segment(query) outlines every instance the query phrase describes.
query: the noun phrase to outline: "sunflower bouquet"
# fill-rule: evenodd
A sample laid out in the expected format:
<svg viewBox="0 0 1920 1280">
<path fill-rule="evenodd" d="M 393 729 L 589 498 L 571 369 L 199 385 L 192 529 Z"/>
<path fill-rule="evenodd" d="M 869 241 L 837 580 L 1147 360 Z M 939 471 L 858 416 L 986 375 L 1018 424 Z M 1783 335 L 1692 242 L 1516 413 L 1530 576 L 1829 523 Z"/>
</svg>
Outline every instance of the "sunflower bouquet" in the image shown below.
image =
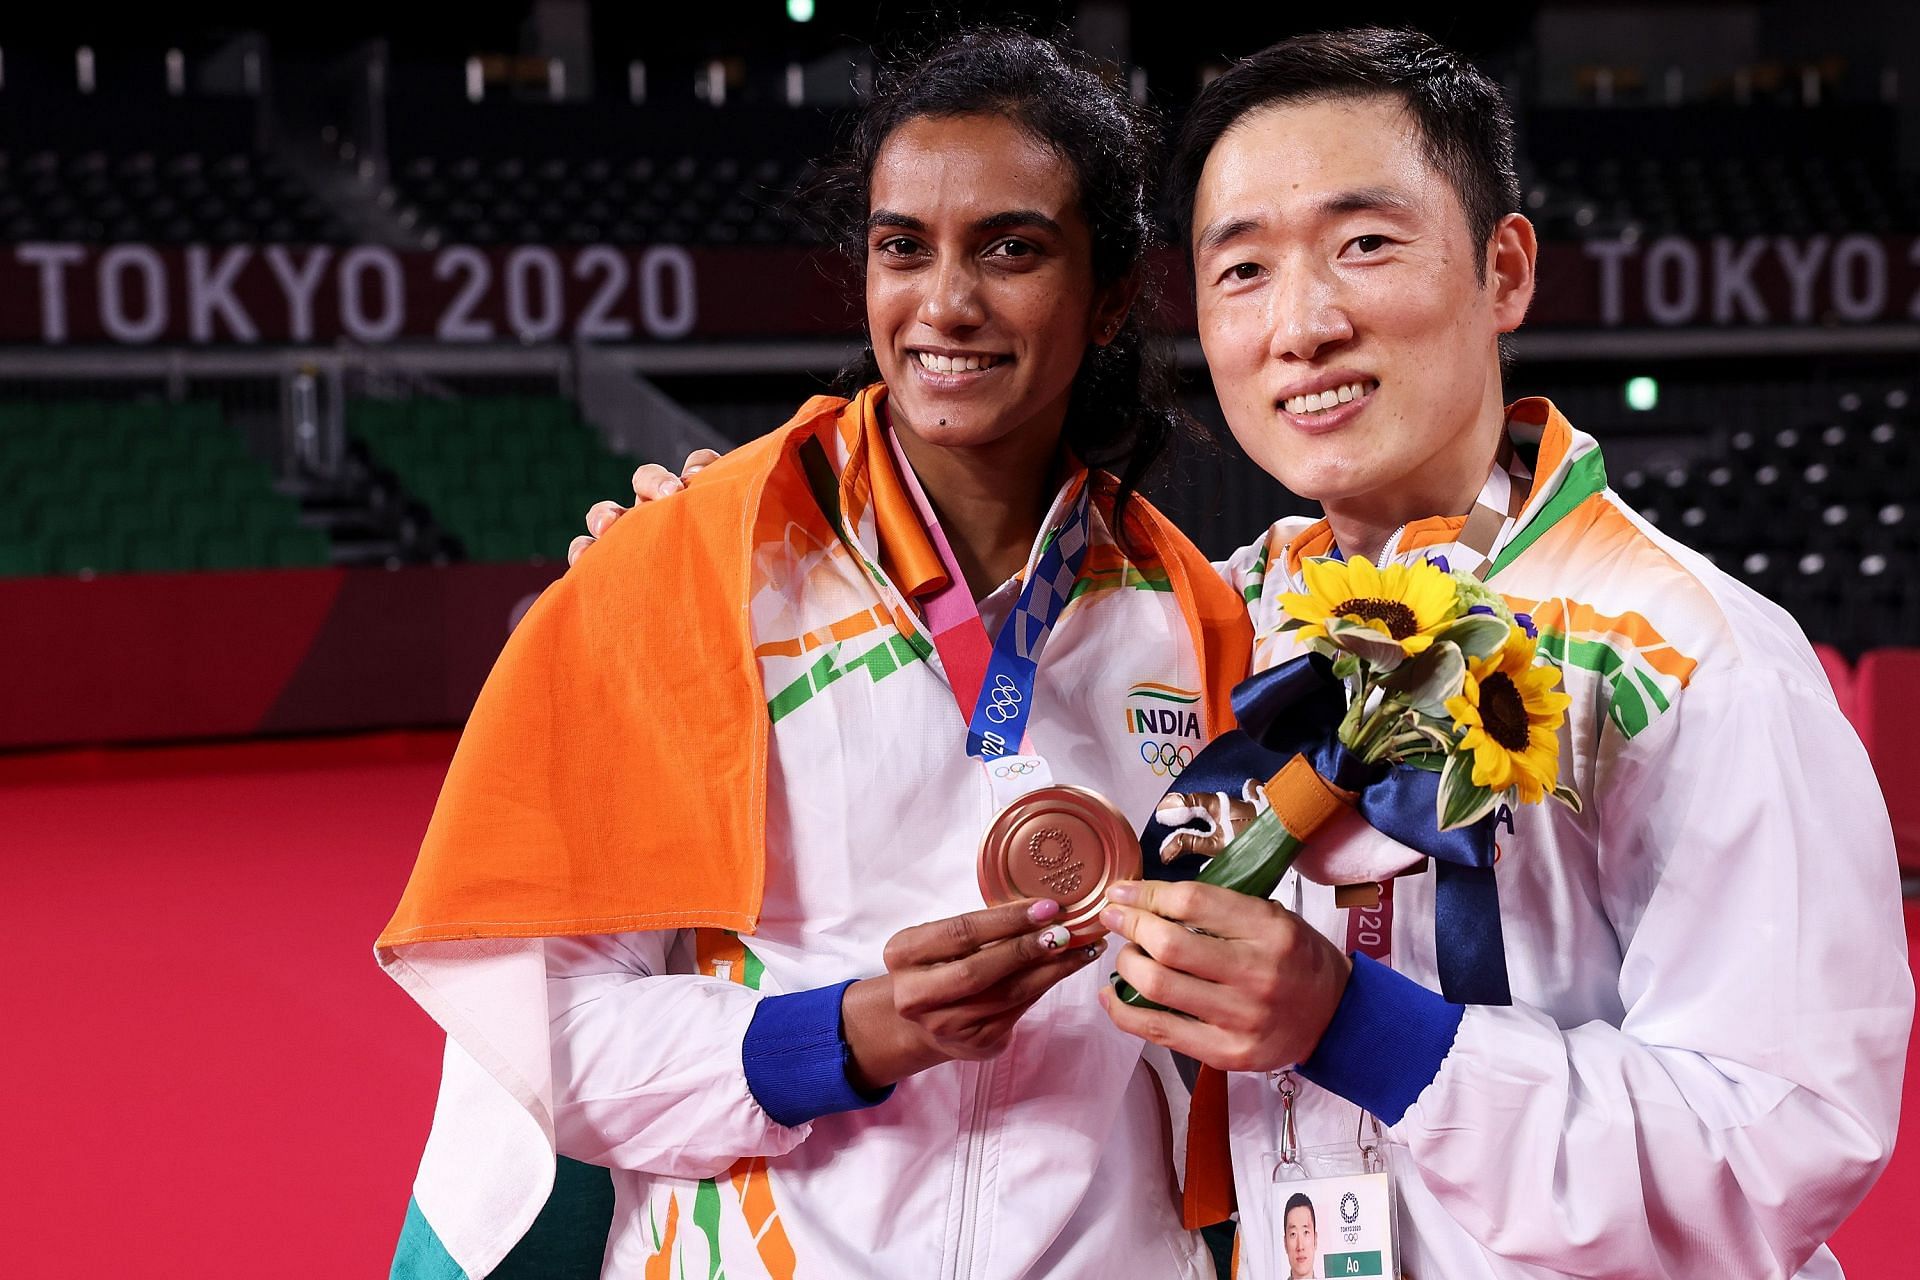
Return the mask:
<svg viewBox="0 0 1920 1280">
<path fill-rule="evenodd" d="M 1558 783 L 1558 734 L 1570 697 L 1557 689 L 1561 671 L 1539 656 L 1531 620 L 1512 612 L 1500 595 L 1472 576 L 1430 562 L 1375 567 L 1363 556 L 1350 561 L 1322 558 L 1304 565 L 1305 592 L 1281 596 L 1288 618 L 1281 631 L 1294 631 L 1302 645 L 1333 660 L 1333 674 L 1348 685 L 1348 710 L 1337 731 L 1340 743 L 1367 764 L 1405 765 L 1440 772 L 1436 823 L 1443 832 L 1477 823 L 1501 802 L 1538 803 L 1549 794 L 1578 810 L 1578 796 Z"/>
<path fill-rule="evenodd" d="M 1449 571 L 1444 561 L 1378 566 L 1357 557 L 1312 559 L 1304 565 L 1304 592 L 1282 595 L 1286 630 L 1327 663 L 1346 700 L 1327 751 L 1293 752 L 1271 777 L 1248 779 L 1240 796 L 1228 792 L 1168 794 L 1155 816 L 1170 831 L 1158 850 L 1164 862 L 1193 852 L 1212 856 L 1196 879 L 1260 897 L 1268 896 L 1316 830 L 1379 780 L 1401 770 L 1437 772 L 1438 787 L 1401 789 L 1433 797 L 1430 833 L 1458 831 L 1483 821 L 1501 803 L 1539 803 L 1548 795 L 1578 811 L 1578 794 L 1558 782 L 1558 736 L 1570 698 L 1558 689 L 1560 670 L 1538 654 L 1533 624 L 1473 575 Z M 1142 1007 L 1151 1004 L 1122 982 L 1121 998 Z"/>
</svg>

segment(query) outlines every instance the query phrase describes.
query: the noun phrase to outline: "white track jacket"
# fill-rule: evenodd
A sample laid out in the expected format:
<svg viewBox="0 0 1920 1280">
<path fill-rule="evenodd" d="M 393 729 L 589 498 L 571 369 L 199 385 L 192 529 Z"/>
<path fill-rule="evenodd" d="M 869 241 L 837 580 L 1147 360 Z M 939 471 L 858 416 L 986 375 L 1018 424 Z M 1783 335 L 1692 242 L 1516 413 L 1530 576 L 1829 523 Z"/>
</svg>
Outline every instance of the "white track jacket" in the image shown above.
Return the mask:
<svg viewBox="0 0 1920 1280">
<path fill-rule="evenodd" d="M 1390 966 L 1355 984 L 1309 1069 L 1333 1092 L 1292 1073 L 1301 1146 L 1353 1143 L 1361 1098 L 1385 1115 L 1406 1275 L 1414 1280 L 1838 1278 L 1842 1270 L 1823 1242 L 1863 1196 L 1890 1156 L 1913 1000 L 1890 827 L 1873 772 L 1800 630 L 1786 613 L 1643 521 L 1607 488 L 1599 448 L 1538 399 L 1514 406 L 1508 429 L 1534 474 L 1529 497 L 1493 545 L 1490 584 L 1533 620 L 1573 699 L 1562 736 L 1561 774 L 1586 800 L 1578 816 L 1551 802 L 1517 808 L 1499 834 L 1498 891 L 1513 1005 L 1457 1009 L 1437 997 L 1431 871 L 1395 880 Z M 1240 1275 L 1263 1280 L 1287 1275 L 1276 1219 L 1289 1188 L 1272 1181 L 1281 1114 L 1277 1074 L 1231 1076 L 1229 1111 L 1241 1229 Z M 1300 589 L 1300 559 L 1332 550 L 1326 523 L 1287 519 L 1227 566 L 1253 612 L 1259 668 L 1296 656 L 1278 597 Z M 1447 554 L 1456 570 L 1481 563 L 1455 543 L 1461 520 L 1409 524 L 1389 545 L 1389 562 Z M 1290 875 L 1274 896 L 1344 946 L 1348 923 L 1328 887 Z M 1429 1020 L 1437 1005 L 1459 1021 L 1449 1046 L 1394 1031 Z M 1496 467 L 1481 501 L 1506 510 L 1507 473 Z M 1367 828 L 1351 839 L 1392 844 Z"/>
</svg>

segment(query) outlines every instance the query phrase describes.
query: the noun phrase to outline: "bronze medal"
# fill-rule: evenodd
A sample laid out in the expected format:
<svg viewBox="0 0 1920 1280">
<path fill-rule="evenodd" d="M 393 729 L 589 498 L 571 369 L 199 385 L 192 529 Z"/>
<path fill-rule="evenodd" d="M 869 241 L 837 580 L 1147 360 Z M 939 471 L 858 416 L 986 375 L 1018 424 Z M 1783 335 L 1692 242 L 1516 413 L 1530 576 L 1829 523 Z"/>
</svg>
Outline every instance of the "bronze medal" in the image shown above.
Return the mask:
<svg viewBox="0 0 1920 1280">
<path fill-rule="evenodd" d="M 1006 806 L 995 818 L 981 840 L 978 865 L 979 888 L 986 902 L 991 906 L 1026 898 L 1050 898 L 1061 904 L 1061 913 L 1054 922 L 1067 928 L 1075 945 L 1087 944 L 1105 933 L 1097 918 L 1106 905 L 1107 888 L 1117 880 L 1139 878 L 1142 865 L 1140 848 L 1133 829 L 1113 803 L 1092 790 L 1068 785 L 1054 785 L 1025 794 Z"/>
</svg>

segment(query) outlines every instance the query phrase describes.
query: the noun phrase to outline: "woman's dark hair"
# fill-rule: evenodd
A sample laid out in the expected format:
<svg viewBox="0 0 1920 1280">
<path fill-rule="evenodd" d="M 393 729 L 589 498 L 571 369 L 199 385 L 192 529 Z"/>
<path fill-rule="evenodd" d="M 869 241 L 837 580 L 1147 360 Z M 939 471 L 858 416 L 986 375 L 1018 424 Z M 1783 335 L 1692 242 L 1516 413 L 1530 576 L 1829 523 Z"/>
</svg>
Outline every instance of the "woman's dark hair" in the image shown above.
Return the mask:
<svg viewBox="0 0 1920 1280">
<path fill-rule="evenodd" d="M 1387 95 L 1399 98 L 1416 124 L 1427 161 L 1446 178 L 1460 200 L 1476 249 L 1476 268 L 1483 271 L 1487 246 L 1501 218 L 1520 209 L 1520 190 L 1515 168 L 1514 118 L 1497 85 L 1458 54 L 1418 31 L 1370 27 L 1301 36 L 1275 44 L 1239 62 L 1204 88 L 1186 116 L 1167 181 L 1172 217 L 1184 249 L 1190 248 L 1195 197 L 1206 160 L 1222 136 L 1243 118 L 1264 108 L 1326 99 Z"/>
<path fill-rule="evenodd" d="M 1160 130 L 1153 116 L 1103 79 L 1091 59 L 1057 40 L 1005 28 L 975 28 L 948 39 L 921 56 L 884 68 L 840 155 L 807 184 L 802 202 L 864 280 L 871 176 L 881 148 L 896 128 L 917 119 L 989 114 L 1007 117 L 1074 170 L 1081 210 L 1091 230 L 1093 275 L 1101 287 L 1132 276 L 1140 290 L 1117 336 L 1104 346 L 1090 346 L 1074 382 L 1063 434 L 1081 461 L 1118 476 L 1114 525 L 1124 530 L 1122 511 L 1186 418 L 1178 406 L 1170 347 L 1147 330 L 1159 308 L 1158 292 L 1146 269 L 1145 255 L 1157 242 L 1153 182 L 1160 156 Z M 871 347 L 841 373 L 841 389 L 848 392 L 879 377 Z"/>
</svg>

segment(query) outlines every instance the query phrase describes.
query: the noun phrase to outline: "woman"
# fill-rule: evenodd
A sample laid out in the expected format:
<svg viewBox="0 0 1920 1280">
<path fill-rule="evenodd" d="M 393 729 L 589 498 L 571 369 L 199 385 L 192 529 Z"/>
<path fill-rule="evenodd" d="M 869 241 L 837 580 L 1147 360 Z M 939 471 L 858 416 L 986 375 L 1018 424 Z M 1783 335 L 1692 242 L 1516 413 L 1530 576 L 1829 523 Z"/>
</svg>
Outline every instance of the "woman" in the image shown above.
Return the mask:
<svg viewBox="0 0 1920 1280">
<path fill-rule="evenodd" d="M 1026 782 L 1051 778 L 1102 793 L 1136 829 L 1167 786 L 1161 747 L 1197 746 L 1219 728 L 1249 654 L 1243 606 L 1194 549 L 1132 493 L 1177 420 L 1164 367 L 1145 352 L 1138 318 L 1153 131 L 1137 111 L 1059 46 L 1019 34 L 964 35 L 885 84 L 819 196 L 863 271 L 875 382 L 848 400 L 816 398 L 783 428 L 706 469 L 672 511 L 628 517 L 527 615 L 476 705 L 402 905 L 380 941 L 381 962 L 450 1032 L 445 1081 L 395 1274 L 486 1273 L 516 1244 L 548 1196 L 556 1153 L 612 1169 L 616 1204 L 602 1274 L 1107 1276 L 1198 1276 L 1211 1270 L 1176 1201 L 1185 1091 L 1166 1054 L 1116 1030 L 1101 1009 L 1084 915 L 1063 927 L 1060 901 L 1024 899 L 978 910 L 981 835 Z M 1199 714 L 1143 718 L 1172 704 Z"/>
</svg>

